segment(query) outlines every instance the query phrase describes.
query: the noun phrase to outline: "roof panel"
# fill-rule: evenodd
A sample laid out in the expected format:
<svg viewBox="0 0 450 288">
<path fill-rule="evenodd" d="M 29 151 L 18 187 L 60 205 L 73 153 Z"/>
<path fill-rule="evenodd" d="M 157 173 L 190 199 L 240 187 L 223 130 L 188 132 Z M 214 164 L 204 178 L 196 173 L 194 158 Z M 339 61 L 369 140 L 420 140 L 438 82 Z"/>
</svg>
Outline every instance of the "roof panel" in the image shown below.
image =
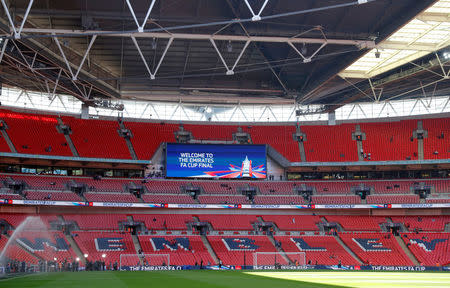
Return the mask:
<svg viewBox="0 0 450 288">
<path fill-rule="evenodd" d="M 442 21 L 420 20 L 427 13 L 446 13 L 450 16 L 450 0 L 440 0 L 413 19 L 385 40 L 398 44 L 395 49 L 383 49 L 383 45 L 384 41 L 378 45 L 378 48 L 372 49 L 359 59 L 350 65 L 339 74 L 342 76 L 351 75 L 352 78 L 359 74 L 359 78 L 369 78 L 385 72 L 389 70 L 400 66 L 410 61 L 417 59 L 442 48 L 450 42 L 450 17 L 439 18 Z M 432 49 L 418 49 L 421 44 L 432 44 Z M 378 57 L 374 56 L 378 53 Z"/>
</svg>

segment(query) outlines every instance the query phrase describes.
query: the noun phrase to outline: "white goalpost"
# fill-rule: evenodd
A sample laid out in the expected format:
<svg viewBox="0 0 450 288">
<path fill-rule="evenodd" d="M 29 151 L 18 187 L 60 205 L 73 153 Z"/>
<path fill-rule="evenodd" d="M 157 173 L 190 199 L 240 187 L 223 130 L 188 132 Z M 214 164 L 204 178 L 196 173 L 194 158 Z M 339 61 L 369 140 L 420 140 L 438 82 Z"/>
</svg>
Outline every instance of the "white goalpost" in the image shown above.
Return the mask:
<svg viewBox="0 0 450 288">
<path fill-rule="evenodd" d="M 306 265 L 306 252 L 254 252 L 253 255 L 253 266 L 272 265 Z"/>
<path fill-rule="evenodd" d="M 120 254 L 120 270 L 126 270 L 126 267 L 150 266 L 170 266 L 170 254 Z"/>
</svg>

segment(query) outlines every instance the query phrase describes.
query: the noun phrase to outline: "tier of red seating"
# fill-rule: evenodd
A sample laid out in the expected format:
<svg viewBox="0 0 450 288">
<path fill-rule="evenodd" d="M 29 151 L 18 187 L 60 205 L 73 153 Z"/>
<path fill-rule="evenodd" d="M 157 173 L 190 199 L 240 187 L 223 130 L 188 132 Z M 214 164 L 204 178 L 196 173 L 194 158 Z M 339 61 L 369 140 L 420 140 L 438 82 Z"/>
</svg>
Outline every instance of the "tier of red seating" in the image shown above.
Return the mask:
<svg viewBox="0 0 450 288">
<path fill-rule="evenodd" d="M 214 263 L 214 261 L 204 245 L 202 241 L 200 236 L 188 236 L 184 235 L 180 236 L 144 236 L 139 236 L 139 241 L 144 254 L 160 254 L 169 255 L 169 258 L 164 257 L 159 259 L 159 261 L 165 261 L 166 264 L 168 260 L 171 265 L 194 265 L 197 263 L 198 266 L 202 262 L 206 265 L 209 263 Z M 157 250 L 151 241 L 158 238 L 162 238 L 166 241 L 170 242 L 179 237 L 187 238 L 189 242 L 189 247 L 179 247 L 177 250 L 173 250 L 164 245 L 164 249 Z M 147 256 L 147 260 L 151 263 L 151 259 L 155 257 L 153 256 Z M 156 263 L 155 265 L 162 265 L 162 263 Z"/>
<path fill-rule="evenodd" d="M 151 159 L 153 155 L 159 147 L 161 143 L 166 142 L 175 142 L 175 137 L 174 132 L 178 130 L 178 125 L 174 124 L 162 123 L 125 122 L 126 127 L 131 130 L 133 137 L 131 138 L 131 142 L 135 151 L 137 155 L 138 159 L 147 160 Z"/>
<path fill-rule="evenodd" d="M 330 215 L 326 215 L 325 217 L 328 222 L 335 222 L 341 225 L 342 228 L 346 231 L 381 231 L 380 224 L 387 222 L 385 217 L 379 216 L 350 216 L 346 215 L 342 216 Z"/>
<path fill-rule="evenodd" d="M 363 142 L 363 151 L 357 151 L 356 141 L 352 140 L 352 134 L 356 129 L 356 124 L 342 124 L 334 126 L 318 125 L 309 125 L 301 126 L 301 131 L 307 135 L 304 144 L 307 162 L 329 162 L 358 161 L 358 153 L 369 155 L 365 160 L 380 161 L 418 159 L 418 150 L 417 139 L 413 138 L 413 131 L 417 129 L 417 120 L 403 120 L 394 122 L 360 123 L 360 127 L 366 138 Z M 43 154 L 69 156 L 73 156 L 63 136 L 56 131 L 57 116 L 14 112 L 0 109 L 0 118 L 6 122 L 9 128 L 7 132 L 19 153 Z M 117 121 L 109 120 L 88 120 L 62 115 L 61 120 L 72 129 L 71 138 L 80 156 L 84 157 L 132 159 L 125 140 L 118 133 L 119 125 Z M 126 122 L 125 126 L 132 132 L 131 142 L 139 159 L 147 160 L 151 158 L 162 142 L 176 142 L 174 132 L 180 128 L 178 124 L 146 122 Z M 296 130 L 294 125 L 254 125 L 242 127 L 243 131 L 249 133 L 254 144 L 269 144 L 291 162 L 301 161 L 298 144 L 292 137 Z M 424 129 L 429 133 L 424 140 L 424 159 L 450 159 L 450 118 L 445 118 L 422 120 Z M 184 129 L 191 132 L 195 140 L 232 140 L 232 134 L 237 131 L 238 125 L 185 124 Z M 4 139 L 0 138 L 0 152 L 11 152 Z"/>
<path fill-rule="evenodd" d="M 187 195 L 179 195 L 159 194 L 152 194 L 154 195 L 148 194 L 146 194 L 142 196 L 143 201 L 147 202 L 148 203 L 154 203 L 158 204 L 163 203 L 168 203 L 187 204 L 195 204 L 194 200 L 191 196 Z"/>
<path fill-rule="evenodd" d="M 66 250 L 57 250 L 49 245 L 42 245 L 42 250 L 36 250 L 32 252 L 38 257 L 34 257 L 32 253 L 30 253 L 16 244 L 14 243 L 7 248 L 5 255 L 6 257 L 12 259 L 19 259 L 20 261 L 24 261 L 28 263 L 37 264 L 39 260 L 38 256 L 45 261 L 58 261 L 58 262 L 66 260 L 71 262 L 75 260 L 77 257 L 73 249 L 69 248 Z M 48 232 L 30 231 L 25 231 L 27 232 L 22 232 L 17 235 L 16 234 L 17 238 L 31 240 L 38 238 L 50 240 L 52 243 L 56 243 L 56 238 L 64 239 L 63 233 L 55 231 Z M 8 240 L 5 236 L 0 239 L 0 252 L 5 247 Z M 21 243 L 28 244 L 22 241 Z"/>
<path fill-rule="evenodd" d="M 96 202 L 110 202 L 129 203 L 134 203 L 139 202 L 138 197 L 137 199 L 134 195 L 127 193 L 84 193 L 84 197 L 85 197 L 87 201 Z"/>
<path fill-rule="evenodd" d="M 254 202 L 256 204 L 267 204 L 286 205 L 305 204 L 305 203 L 304 199 L 300 196 L 259 196 L 255 197 Z"/>
<path fill-rule="evenodd" d="M 1 133 L 0 134 L 0 152 L 11 152 L 11 151 L 5 139 Z"/>
<path fill-rule="evenodd" d="M 359 196 L 353 195 L 350 195 L 346 196 L 312 196 L 311 203 L 314 204 L 361 204 L 361 199 Z"/>
<path fill-rule="evenodd" d="M 357 148 L 356 141 L 352 140 L 351 135 L 355 130 L 355 124 L 341 124 L 343 125 L 331 126 L 302 126 L 301 129 L 306 135 L 307 141 L 304 142 L 304 145 L 306 157 L 306 161 L 311 162 L 333 162 L 354 161 L 358 161 Z"/>
<path fill-rule="evenodd" d="M 5 220 L 16 228 L 27 219 L 15 236 L 20 242 L 22 246 L 14 244 L 7 251 L 7 257 L 23 260 L 30 263 L 37 263 L 38 257 L 51 262 L 54 259 L 73 261 L 78 257 L 62 232 L 50 230 L 50 222 L 59 220 L 74 221 L 79 227 L 70 233 L 83 254 L 87 254 L 87 259 L 91 261 L 120 262 L 120 254 L 138 254 L 130 233 L 118 232 L 119 222 L 128 220 L 130 216 L 136 221 L 142 221 L 150 231 L 150 235 L 140 234 L 138 238 L 143 254 L 157 254 L 141 260 L 160 265 L 169 261 L 173 265 L 186 265 L 214 263 L 213 259 L 199 235 L 188 235 L 188 222 L 198 221 L 209 222 L 214 230 L 222 231 L 222 235 L 208 235 L 207 239 L 218 258 L 226 265 L 255 265 L 255 252 L 277 252 L 276 248 L 267 235 L 253 235 L 254 229 L 251 224 L 260 220 L 275 223 L 279 229 L 287 232 L 275 234 L 274 238 L 290 259 L 303 265 L 303 260 L 298 253 L 303 251 L 306 255 L 304 263 L 332 265 L 340 263 L 347 265 L 359 265 L 358 261 L 349 254 L 338 242 L 339 237 L 365 264 L 407 266 L 414 265 L 410 259 L 392 234 L 380 232 L 375 226 L 388 220 L 383 216 L 348 216 L 328 215 L 324 216 L 330 222 L 337 222 L 345 229 L 354 232 L 342 232 L 335 236 L 319 234 L 317 223 L 321 221 L 321 216 L 309 215 L 257 215 L 177 214 L 64 214 L 59 216 L 46 214 L 28 218 L 28 214 L 1 213 L 0 218 Z M 421 264 L 433 266 L 437 264 L 444 265 L 449 263 L 449 233 L 440 232 L 450 220 L 449 216 L 391 216 L 394 222 L 401 220 L 411 230 L 419 226 L 423 230 L 429 232 L 402 233 L 401 238 Z M 271 265 L 275 263 L 288 264 L 285 258 L 280 255 L 266 255 L 262 254 L 258 255 L 258 265 Z M 139 262 L 140 257 L 122 258 L 122 264 L 135 265 Z M 6 237 L 0 237 L 0 251 L 6 244 Z M 315 231 L 291 235 L 291 231 L 309 231 Z M 165 230 L 167 235 L 156 234 L 156 230 Z M 227 230 L 235 231 L 234 235 L 224 234 Z M 181 234 L 171 235 L 174 230 L 181 230 Z M 22 247 L 30 247 L 32 253 L 26 252 Z M 158 258 L 158 254 L 168 254 L 169 258 L 162 257 Z M 58 246 L 58 238 L 67 246 Z M 358 232 L 358 230 L 372 230 L 375 232 Z M 38 238 L 47 240 L 39 243 Z M 179 243 L 176 238 L 183 238 Z"/>
<path fill-rule="evenodd" d="M 77 194 L 69 192 L 53 192 L 45 191 L 47 192 L 39 191 L 29 191 L 27 192 L 26 193 L 26 199 L 33 200 L 42 200 L 63 201 L 81 201 L 84 200 L 77 195 Z M 91 201 L 93 200 L 88 200 Z"/>
<path fill-rule="evenodd" d="M 64 123 L 70 126 L 72 133 L 70 136 L 78 152 L 81 157 L 107 158 L 126 159 L 132 159 L 125 141 L 118 133 L 119 126 L 117 121 L 91 120 L 84 120 L 71 117 L 62 117 Z"/>
<path fill-rule="evenodd" d="M 406 203 L 419 203 L 420 200 L 418 195 L 403 195 L 400 194 L 396 195 L 371 195 L 367 196 L 367 203 L 370 204 L 374 204 L 393 203 L 399 203 L 397 204 Z"/>
<path fill-rule="evenodd" d="M 403 223 L 409 231 L 444 231 L 445 225 L 450 222 L 450 216 L 392 216 L 391 218 L 394 223 Z"/>
<path fill-rule="evenodd" d="M 271 222 L 275 223 L 280 230 L 285 231 L 318 231 L 318 227 L 317 224 L 322 221 L 319 216 L 301 215 L 262 215 L 263 220 L 267 222 Z"/>
<path fill-rule="evenodd" d="M 126 215 L 122 214 L 65 214 L 63 217 L 66 222 L 74 221 L 77 223 L 80 230 L 102 230 L 106 229 L 113 230 L 119 230 L 119 222 L 125 222 L 128 220 Z"/>
<path fill-rule="evenodd" d="M 424 159 L 450 159 L 450 118 L 443 118 L 441 119 L 423 119 L 423 129 L 428 132 L 428 137 L 424 139 Z"/>
<path fill-rule="evenodd" d="M 450 180 L 444 179 L 434 179 L 402 180 L 398 180 L 330 181 L 317 180 L 313 181 L 215 181 L 158 180 L 151 180 L 144 184 L 150 194 L 158 193 L 173 194 L 178 194 L 182 193 L 181 186 L 198 186 L 203 188 L 204 193 L 209 194 L 237 194 L 238 188 L 247 185 L 258 187 L 261 194 L 266 195 L 294 195 L 294 188 L 303 186 L 315 188 L 315 194 L 352 194 L 352 188 L 356 188 L 361 185 L 365 187 L 373 188 L 374 194 L 407 194 L 411 193 L 411 188 L 421 182 L 426 186 L 434 186 L 437 193 L 450 193 Z M 76 177 L 20 174 L 0 174 L 0 179 L 5 179 L 10 177 L 16 180 L 23 180 L 33 189 L 56 190 L 64 190 L 64 184 L 72 180 L 78 183 L 83 183 L 99 192 L 118 192 L 123 191 L 123 185 L 133 182 L 137 185 L 141 185 L 141 179 L 126 179 L 104 178 L 100 181 L 96 181 L 89 177 Z"/>
<path fill-rule="evenodd" d="M 253 230 L 252 223 L 259 221 L 255 215 L 219 215 L 205 215 L 201 214 L 203 215 L 198 215 L 199 220 L 202 222 L 210 222 L 214 230 Z"/>
<path fill-rule="evenodd" d="M 234 195 L 227 195 L 215 196 L 199 195 L 198 198 L 199 203 L 204 204 L 248 204 L 248 201 L 246 197 L 241 195 L 240 196 Z"/>
<path fill-rule="evenodd" d="M 312 263 L 310 264 L 320 263 L 326 265 L 338 265 L 340 260 L 343 265 L 358 265 L 358 263 L 350 254 L 346 252 L 333 236 L 302 236 L 301 237 L 293 236 L 276 236 L 274 239 L 281 242 L 281 246 L 285 252 L 304 252 L 306 255 L 306 263 Z M 296 245 L 292 238 L 300 238 L 308 244 L 312 249 L 302 249 Z"/>
<path fill-rule="evenodd" d="M 18 113 L 5 110 L 0 110 L 0 119 L 4 120 L 9 128 L 7 131 L 12 142 L 18 153 L 31 154 L 51 155 L 72 156 L 72 154 L 63 134 L 58 133 L 56 127 L 58 123 L 56 117 L 47 115 Z M 0 149 L 7 148 L 4 145 L 0 144 Z M 0 150 L 6 152 L 11 152 L 9 148 L 6 150 Z M 5 143 L 3 138 L 0 143 Z"/>
<path fill-rule="evenodd" d="M 450 203 L 450 199 L 448 198 L 435 198 L 431 199 L 426 199 L 426 203 Z"/>
<path fill-rule="evenodd" d="M 404 252 L 392 234 L 388 233 L 360 233 L 354 232 L 352 233 L 342 233 L 339 235 L 342 240 L 365 264 L 374 265 L 385 265 L 390 266 L 394 265 L 407 266 L 415 265 L 412 262 Z M 381 243 L 376 245 L 384 248 L 367 250 L 355 239 L 373 239 L 373 243 Z"/>
<path fill-rule="evenodd" d="M 115 262 L 120 263 L 120 254 L 132 254 L 136 255 L 137 253 L 132 239 L 131 234 L 127 233 L 107 232 L 101 231 L 93 233 L 92 232 L 78 231 L 75 236 L 74 239 L 83 253 L 88 255 L 87 260 L 92 261 L 104 261 L 107 263 L 113 263 Z M 120 243 L 124 243 L 121 246 L 121 250 L 117 251 L 101 251 L 95 241 L 99 238 L 120 238 Z M 104 253 L 106 257 L 102 257 Z M 133 263 L 131 264 L 135 265 L 138 263 Z"/>
<path fill-rule="evenodd" d="M 313 189 L 311 204 L 363 204 L 360 197 L 354 194 L 352 189 L 361 186 L 371 189 L 372 194 L 367 196 L 367 203 L 372 204 L 409 203 L 420 203 L 419 196 L 412 193 L 412 188 L 419 183 L 432 187 L 434 192 L 433 197 L 430 203 L 441 203 L 446 202 L 446 194 L 450 193 L 450 180 L 443 179 L 421 180 L 379 180 L 357 181 L 305 181 L 301 182 L 275 181 L 197 181 L 151 180 L 144 184 L 147 191 L 142 195 L 142 201 L 150 203 L 168 203 L 191 204 L 195 203 L 210 204 L 250 204 L 246 196 L 238 195 L 239 187 L 248 185 L 259 188 L 260 195 L 255 195 L 254 204 L 308 204 L 302 196 L 296 195 L 296 187 L 308 187 Z M 78 195 L 67 190 L 66 184 L 72 182 L 86 184 L 88 192 L 84 194 L 87 201 L 104 202 L 139 202 L 140 200 L 133 195 L 125 192 L 125 186 L 131 183 L 140 186 L 143 179 L 126 179 L 104 178 L 98 182 L 90 177 L 77 177 L 19 174 L 0 174 L 0 181 L 9 178 L 18 181 L 23 181 L 27 184 L 25 192 L 27 199 L 42 200 L 79 201 L 83 200 Z M 183 191 L 182 186 L 191 186 L 203 188 L 202 194 L 195 200 Z M 3 188 L 1 199 L 22 199 L 22 197 L 14 194 L 9 190 Z"/>
<path fill-rule="evenodd" d="M 153 230 L 187 230 L 187 222 L 194 222 L 192 215 L 180 214 L 133 214 L 134 221 L 140 221 L 144 222 L 147 228 Z"/>
<path fill-rule="evenodd" d="M 232 248 L 227 245 L 226 239 L 231 239 L 228 241 L 234 241 L 238 242 L 242 240 L 242 238 L 253 240 L 251 244 L 258 246 L 257 252 L 277 252 L 276 248 L 272 244 L 267 237 L 268 236 L 247 236 L 243 237 L 237 236 L 236 237 L 230 236 L 209 236 L 207 237 L 211 246 L 215 252 L 218 258 L 226 265 L 254 265 L 254 253 L 257 250 L 252 250 L 251 248 L 247 250 L 243 249 L 238 251 L 232 250 Z M 280 257 L 277 262 L 284 265 L 289 264 Z M 275 263 L 260 263 L 259 261 L 258 265 L 264 265 L 273 264 Z"/>
<path fill-rule="evenodd" d="M 17 194 L 5 193 L 0 193 L 0 199 L 17 200 L 22 200 L 23 198 L 23 197 Z"/>
<path fill-rule="evenodd" d="M 450 255 L 449 251 L 450 247 L 449 242 L 450 237 L 449 233 L 403 233 L 402 238 L 405 243 L 409 249 L 414 255 L 421 265 L 427 266 L 446 265 L 450 264 Z M 429 247 L 426 246 L 428 243 Z"/>
<path fill-rule="evenodd" d="M 360 123 L 361 130 L 365 132 L 366 136 L 366 140 L 363 143 L 363 153 L 367 154 L 370 153 L 372 161 L 396 160 L 404 160 L 408 159 L 413 160 L 418 160 L 418 147 L 417 140 L 413 138 L 413 131 L 417 129 L 417 120 L 403 120 L 405 121 L 392 122 L 370 123 Z"/>
</svg>

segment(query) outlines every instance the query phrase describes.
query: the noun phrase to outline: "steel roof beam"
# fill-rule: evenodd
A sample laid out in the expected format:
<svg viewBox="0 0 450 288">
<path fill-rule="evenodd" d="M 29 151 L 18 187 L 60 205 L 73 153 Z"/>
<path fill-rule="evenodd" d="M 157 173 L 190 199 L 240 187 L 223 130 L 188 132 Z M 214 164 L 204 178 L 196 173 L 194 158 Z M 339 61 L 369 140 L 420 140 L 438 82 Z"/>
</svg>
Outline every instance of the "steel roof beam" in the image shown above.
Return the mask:
<svg viewBox="0 0 450 288">
<path fill-rule="evenodd" d="M 6 47 L 8 43 L 9 39 L 5 39 L 3 42 L 3 44 L 0 54 L 0 64 L 2 60 L 5 52 Z"/>
<path fill-rule="evenodd" d="M 37 33 L 36 38 L 39 38 L 39 34 L 55 34 L 53 35 L 44 35 L 51 37 L 78 37 L 91 35 L 95 35 L 109 37 L 130 37 L 132 36 L 136 38 L 157 38 L 166 39 L 173 38 L 174 40 L 178 39 L 191 40 L 208 40 L 212 39 L 215 41 L 244 41 L 257 42 L 280 43 L 292 43 L 321 44 L 326 43 L 332 45 L 342 45 L 357 46 L 362 49 L 367 48 L 375 48 L 375 41 L 369 40 L 338 39 L 310 38 L 303 38 L 263 36 L 228 35 L 216 34 L 202 34 L 180 33 L 144 32 L 127 32 L 123 33 L 116 31 L 105 31 L 93 30 L 89 31 L 60 29 L 34 28 L 24 28 L 23 33 Z"/>
<path fill-rule="evenodd" d="M 73 80 L 77 80 L 78 75 L 88 55 L 91 48 L 97 37 L 97 35 L 94 35 L 91 39 L 91 40 L 87 48 L 87 49 L 84 54 L 80 64 L 73 78 Z"/>
</svg>

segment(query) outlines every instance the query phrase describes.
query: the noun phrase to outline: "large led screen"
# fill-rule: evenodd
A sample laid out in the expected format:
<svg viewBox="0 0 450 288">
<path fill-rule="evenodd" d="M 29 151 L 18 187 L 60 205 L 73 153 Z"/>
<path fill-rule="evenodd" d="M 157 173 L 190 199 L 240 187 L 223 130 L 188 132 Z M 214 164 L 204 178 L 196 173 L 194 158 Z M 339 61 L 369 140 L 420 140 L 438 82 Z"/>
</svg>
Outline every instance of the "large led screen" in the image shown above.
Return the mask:
<svg viewBox="0 0 450 288">
<path fill-rule="evenodd" d="M 265 145 L 227 145 L 205 144 L 185 144 L 167 143 L 166 156 L 166 176 L 170 177 L 187 178 L 191 177 L 198 178 L 266 178 L 266 149 Z"/>
</svg>

